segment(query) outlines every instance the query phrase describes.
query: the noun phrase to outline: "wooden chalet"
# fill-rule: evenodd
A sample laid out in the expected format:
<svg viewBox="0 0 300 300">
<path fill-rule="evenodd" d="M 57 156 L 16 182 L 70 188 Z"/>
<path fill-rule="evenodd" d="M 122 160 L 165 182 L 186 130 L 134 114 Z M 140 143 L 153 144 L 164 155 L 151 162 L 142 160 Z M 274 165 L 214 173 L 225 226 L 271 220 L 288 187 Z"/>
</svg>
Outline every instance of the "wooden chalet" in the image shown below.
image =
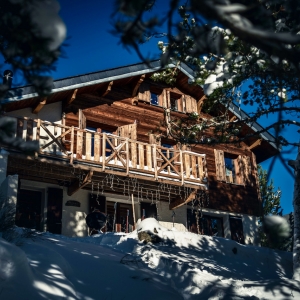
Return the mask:
<svg viewBox="0 0 300 300">
<path fill-rule="evenodd" d="M 257 244 L 256 224 L 261 208 L 257 182 L 256 164 L 269 158 L 278 152 L 272 136 L 267 133 L 236 146 L 232 145 L 197 145 L 187 149 L 179 146 L 172 139 L 161 139 L 154 134 L 164 118 L 164 108 L 172 108 L 171 114 L 179 117 L 194 112 L 199 112 L 204 93 L 201 87 L 190 84 L 193 79 L 193 71 L 185 65 L 180 66 L 178 76 L 174 87 L 151 80 L 151 75 L 161 67 L 158 60 L 149 66 L 142 63 L 58 80 L 54 81 L 52 92 L 47 98 L 40 98 L 31 86 L 24 87 L 12 90 L 13 95 L 4 101 L 1 114 L 16 119 L 15 135 L 27 141 L 39 141 L 39 151 L 32 156 L 2 145 L 1 158 L 2 186 L 16 203 L 16 225 L 73 236 L 83 236 L 89 234 L 84 219 L 95 207 L 108 214 L 109 221 L 105 230 L 130 231 L 139 219 L 154 216 L 166 226 L 175 226 L 179 229 L 232 238 L 240 242 Z M 232 104 L 229 118 L 242 118 L 244 113 Z M 245 124 L 245 129 L 255 132 L 262 128 L 255 123 L 250 125 Z M 9 182 L 15 187 L 10 191 Z"/>
</svg>

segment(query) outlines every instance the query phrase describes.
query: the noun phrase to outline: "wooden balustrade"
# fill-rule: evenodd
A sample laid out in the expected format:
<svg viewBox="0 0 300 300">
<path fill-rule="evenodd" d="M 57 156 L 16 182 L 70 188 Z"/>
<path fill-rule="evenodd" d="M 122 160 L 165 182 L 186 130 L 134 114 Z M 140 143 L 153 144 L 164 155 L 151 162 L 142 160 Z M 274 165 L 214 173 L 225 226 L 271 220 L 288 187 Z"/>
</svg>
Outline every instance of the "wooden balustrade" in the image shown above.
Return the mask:
<svg viewBox="0 0 300 300">
<path fill-rule="evenodd" d="M 198 183 L 202 183 L 203 179 L 207 178 L 206 161 L 205 155 L 187 151 L 176 150 L 153 144 L 149 144 L 110 134 L 90 131 L 66 126 L 37 119 L 23 118 L 17 118 L 16 136 L 28 140 L 37 140 L 41 143 L 38 155 L 60 156 L 69 159 L 70 163 L 85 161 L 93 164 L 101 170 L 111 169 L 126 174 L 133 172 L 146 175 L 144 178 L 149 180 L 163 178 L 180 181 L 183 185 L 185 182 Z"/>
</svg>

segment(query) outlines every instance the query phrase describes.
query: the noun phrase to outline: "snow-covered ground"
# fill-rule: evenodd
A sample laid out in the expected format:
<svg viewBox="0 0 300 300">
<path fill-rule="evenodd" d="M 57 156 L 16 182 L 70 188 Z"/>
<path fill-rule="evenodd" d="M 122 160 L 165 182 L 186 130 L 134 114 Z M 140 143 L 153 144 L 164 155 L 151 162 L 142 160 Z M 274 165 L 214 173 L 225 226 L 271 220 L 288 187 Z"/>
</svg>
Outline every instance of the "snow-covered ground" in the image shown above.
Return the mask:
<svg viewBox="0 0 300 300">
<path fill-rule="evenodd" d="M 292 279 L 292 254 L 258 247 L 240 245 L 233 241 L 215 237 L 201 236 L 191 233 L 165 229 L 155 219 L 149 218 L 139 224 L 136 231 L 129 234 L 108 233 L 84 238 L 69 238 L 48 233 L 36 233 L 29 237 L 17 241 L 17 246 L 0 238 L 0 299 L 6 300 L 39 299 L 75 299 L 92 300 L 105 299 L 109 300 L 134 299 L 152 300 L 165 299 L 300 299 L 300 284 Z M 151 232 L 161 238 L 160 243 L 144 243 L 138 240 L 138 233 L 145 231 Z"/>
</svg>

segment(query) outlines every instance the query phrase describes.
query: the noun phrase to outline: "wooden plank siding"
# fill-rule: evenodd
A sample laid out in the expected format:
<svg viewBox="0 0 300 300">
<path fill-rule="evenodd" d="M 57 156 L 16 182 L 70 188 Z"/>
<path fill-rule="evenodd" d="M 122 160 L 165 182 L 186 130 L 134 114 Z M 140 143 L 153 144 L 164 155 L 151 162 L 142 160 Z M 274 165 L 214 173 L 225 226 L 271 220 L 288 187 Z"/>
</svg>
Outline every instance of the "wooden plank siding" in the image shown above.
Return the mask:
<svg viewBox="0 0 300 300">
<path fill-rule="evenodd" d="M 243 185 L 229 184 L 221 181 L 225 174 L 225 170 L 216 166 L 216 159 L 215 150 L 220 150 L 219 155 L 223 150 L 237 155 L 241 155 L 243 164 L 251 165 L 251 161 L 246 157 L 251 157 L 251 151 L 245 153 L 246 147 L 238 148 L 234 146 L 221 146 L 215 147 L 200 145 L 192 147 L 191 151 L 206 154 L 206 160 L 207 176 L 209 187 L 209 208 L 219 209 L 228 211 L 253 214 L 258 214 L 260 205 L 258 200 L 257 191 L 257 183 L 252 180 L 256 178 L 251 169 L 250 173 L 245 180 L 251 184 Z M 134 107 L 131 103 L 131 95 L 129 95 L 123 94 L 123 101 L 114 101 L 109 105 L 105 103 L 84 109 L 84 114 L 87 120 L 87 124 L 98 124 L 104 128 L 108 126 L 116 128 L 137 122 L 137 133 L 136 140 L 147 143 L 154 143 L 154 138 L 151 132 L 154 128 L 158 128 L 163 117 L 163 109 L 161 108 L 152 106 L 147 103 L 140 103 Z M 156 165 L 152 165 L 151 156 L 159 159 L 159 154 L 156 150 L 151 153 L 151 148 L 148 146 L 142 150 L 139 145 L 131 144 L 130 159 L 132 162 L 132 167 L 135 168 L 140 164 L 146 166 L 149 170 L 153 168 L 157 171 Z M 196 172 L 201 173 L 201 159 L 190 158 L 183 153 L 182 158 L 187 177 L 193 177 Z M 188 112 L 197 111 L 197 102 L 194 97 L 181 96 L 183 109 Z M 66 125 L 76 124 L 76 115 L 72 113 L 67 113 L 66 118 Z M 168 93 L 164 89 L 161 96 L 164 105 L 167 105 Z M 107 95 L 112 98 L 117 98 L 113 90 Z M 167 171 L 170 172 L 170 167 L 167 165 Z M 153 139 L 149 142 L 149 137 Z"/>
</svg>

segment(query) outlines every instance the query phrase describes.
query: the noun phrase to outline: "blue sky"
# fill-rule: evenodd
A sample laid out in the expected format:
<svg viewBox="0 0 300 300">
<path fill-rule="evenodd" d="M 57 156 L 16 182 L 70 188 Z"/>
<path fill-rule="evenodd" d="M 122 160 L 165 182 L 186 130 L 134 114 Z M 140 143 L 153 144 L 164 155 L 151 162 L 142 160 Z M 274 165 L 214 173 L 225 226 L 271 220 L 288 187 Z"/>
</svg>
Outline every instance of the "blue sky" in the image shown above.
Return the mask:
<svg viewBox="0 0 300 300">
<path fill-rule="evenodd" d="M 128 52 L 119 42 L 118 37 L 112 35 L 110 32 L 113 28 L 111 15 L 114 9 L 113 5 L 114 1 L 109 1 L 89 0 L 85 1 L 81 0 L 60 0 L 61 10 L 60 14 L 66 24 L 68 31 L 68 38 L 64 44 L 68 44 L 64 47 L 65 57 L 60 59 L 57 64 L 57 70 L 51 74 L 56 79 L 122 66 L 141 62 L 134 51 Z M 274 179 L 274 185 L 282 190 L 282 206 L 284 209 L 284 214 L 293 211 L 292 204 L 293 188 L 294 182 L 292 177 L 286 170 L 282 163 L 277 159 L 270 177 Z M 158 56 L 157 39 L 153 39 L 141 48 L 144 55 L 153 57 L 156 53 Z M 166 11 L 168 6 L 169 1 L 161 0 L 162 5 L 154 7 L 154 12 L 162 13 Z M 298 134 L 290 129 L 285 132 L 286 137 L 294 137 Z M 286 159 L 295 159 L 296 155 L 295 149 L 292 153 L 285 155 Z M 263 168 L 268 169 L 271 159 L 262 164 Z"/>
</svg>

